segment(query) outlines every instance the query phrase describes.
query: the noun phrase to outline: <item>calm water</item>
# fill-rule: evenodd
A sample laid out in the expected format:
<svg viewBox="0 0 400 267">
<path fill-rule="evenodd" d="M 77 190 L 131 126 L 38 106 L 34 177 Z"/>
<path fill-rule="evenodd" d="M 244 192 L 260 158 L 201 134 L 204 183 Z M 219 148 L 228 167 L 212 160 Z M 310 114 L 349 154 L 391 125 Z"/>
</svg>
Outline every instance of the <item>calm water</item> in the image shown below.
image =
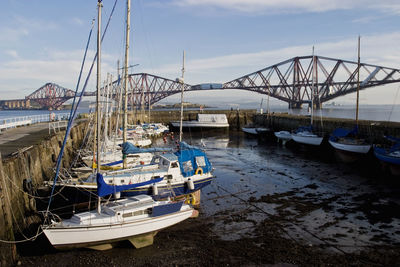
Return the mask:
<svg viewBox="0 0 400 267">
<path fill-rule="evenodd" d="M 400 105 L 363 105 L 365 106 L 360 106 L 359 119 L 363 120 L 386 121 L 393 121 L 400 122 Z M 314 117 L 317 118 L 322 115 L 322 117 L 343 118 L 348 118 L 350 119 L 355 118 L 355 109 L 354 105 L 345 105 L 341 106 L 326 106 L 321 110 L 314 111 Z M 6 118 L 33 115 L 48 114 L 51 112 L 46 110 L 28 110 L 24 111 L 16 110 L 0 110 L 0 118 Z M 290 110 L 285 106 L 271 106 L 270 111 L 273 112 L 286 112 L 292 114 L 301 114 L 306 115 L 311 113 L 305 108 L 298 110 Z M 244 109 L 255 109 L 259 107 L 259 105 L 248 105 L 241 108 Z M 213 110 L 225 110 L 231 108 L 225 107 L 214 107 L 205 109 Z M 89 108 L 84 107 L 79 109 L 79 113 L 84 113 L 89 112 Z M 69 113 L 69 110 L 61 110 L 59 111 L 51 111 L 55 113 Z M 198 109 L 190 109 L 194 111 Z"/>
</svg>

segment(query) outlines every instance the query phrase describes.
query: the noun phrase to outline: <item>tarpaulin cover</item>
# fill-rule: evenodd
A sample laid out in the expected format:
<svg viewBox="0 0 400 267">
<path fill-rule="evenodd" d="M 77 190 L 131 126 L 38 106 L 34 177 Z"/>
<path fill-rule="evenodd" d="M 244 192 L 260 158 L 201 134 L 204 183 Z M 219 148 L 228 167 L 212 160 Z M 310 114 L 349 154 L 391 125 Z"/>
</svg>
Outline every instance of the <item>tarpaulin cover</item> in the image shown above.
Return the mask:
<svg viewBox="0 0 400 267">
<path fill-rule="evenodd" d="M 131 143 L 130 142 L 126 142 L 121 145 L 122 147 L 122 153 L 126 155 L 129 154 L 145 153 L 164 152 L 169 152 L 173 150 L 170 148 L 141 148 L 137 147 Z"/>
<path fill-rule="evenodd" d="M 138 183 L 133 184 L 116 186 L 114 185 L 109 185 L 104 181 L 103 176 L 101 173 L 97 173 L 97 193 L 99 197 L 101 197 L 126 190 L 132 189 L 138 187 L 151 184 L 157 183 L 163 180 L 163 178 L 158 178 L 149 180 L 149 181 Z"/>
<path fill-rule="evenodd" d="M 197 169 L 200 168 L 202 169 L 204 173 L 208 172 L 212 170 L 212 166 L 204 152 L 198 148 L 189 145 L 184 142 L 180 142 L 180 150 L 174 153 L 178 158 L 179 163 L 181 171 L 183 176 L 186 177 L 194 175 Z M 205 166 L 198 166 L 196 159 L 196 157 L 204 157 L 204 160 Z M 186 165 L 183 163 L 188 161 L 191 161 L 191 164 L 193 168 L 190 169 L 185 171 L 184 166 Z"/>
<path fill-rule="evenodd" d="M 393 142 L 400 143 L 400 138 L 398 138 L 391 136 L 384 136 L 385 138 Z"/>
<path fill-rule="evenodd" d="M 312 127 L 311 125 L 309 126 L 302 126 L 298 128 L 295 132 L 296 133 L 307 131 L 312 132 Z"/>
<path fill-rule="evenodd" d="M 398 165 L 400 165 L 400 158 L 391 156 L 390 153 L 395 151 L 394 149 L 392 152 L 393 147 L 391 148 L 389 152 L 385 149 L 380 147 L 374 146 L 374 153 L 377 158 L 382 161 Z"/>
<path fill-rule="evenodd" d="M 358 131 L 358 127 L 356 125 L 353 129 L 339 128 L 335 129 L 332 134 L 331 137 L 336 138 L 349 136 L 353 136 L 357 135 Z"/>
</svg>

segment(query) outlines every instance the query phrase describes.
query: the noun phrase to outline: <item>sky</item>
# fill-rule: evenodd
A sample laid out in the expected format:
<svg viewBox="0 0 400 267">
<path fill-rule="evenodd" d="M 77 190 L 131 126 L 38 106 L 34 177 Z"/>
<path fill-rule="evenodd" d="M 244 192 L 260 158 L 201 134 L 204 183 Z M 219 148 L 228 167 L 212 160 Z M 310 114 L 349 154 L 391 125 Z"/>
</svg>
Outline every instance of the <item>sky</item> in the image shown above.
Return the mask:
<svg viewBox="0 0 400 267">
<path fill-rule="evenodd" d="M 213 82 L 223 83 L 291 58 L 298 56 L 310 55 L 314 45 L 316 55 L 348 60 L 357 61 L 357 37 L 361 35 L 361 62 L 400 69 L 400 2 L 396 0 L 325 0 L 132 0 L 130 64 L 138 64 L 132 72 L 145 72 L 171 79 L 181 76 L 182 50 L 186 50 L 185 83 L 192 84 Z M 23 98 L 48 82 L 53 82 L 67 88 L 75 89 L 81 63 L 92 22 L 97 15 L 97 0 L 85 0 L 54 1 L 49 0 L 3 0 L 0 12 L 0 99 L 12 99 Z M 125 0 L 118 0 L 116 8 L 102 46 L 102 78 L 108 73 L 117 74 L 117 60 L 123 61 L 124 42 Z M 192 92 L 185 95 L 186 100 L 192 102 L 219 102 L 239 105 L 245 102 L 259 102 L 263 96 L 245 91 L 227 90 L 222 92 Z M 400 104 L 396 97 L 400 85 L 393 84 L 361 91 L 361 104 Z M 103 28 L 108 18 L 115 0 L 103 0 Z M 87 67 L 90 63 L 96 50 L 96 36 L 94 32 L 89 49 Z M 351 103 L 355 100 L 355 93 L 335 99 L 336 102 Z M 95 77 L 94 72 L 87 90 L 92 91 L 95 87 Z M 178 99 L 176 95 L 165 100 L 173 102 Z"/>
</svg>

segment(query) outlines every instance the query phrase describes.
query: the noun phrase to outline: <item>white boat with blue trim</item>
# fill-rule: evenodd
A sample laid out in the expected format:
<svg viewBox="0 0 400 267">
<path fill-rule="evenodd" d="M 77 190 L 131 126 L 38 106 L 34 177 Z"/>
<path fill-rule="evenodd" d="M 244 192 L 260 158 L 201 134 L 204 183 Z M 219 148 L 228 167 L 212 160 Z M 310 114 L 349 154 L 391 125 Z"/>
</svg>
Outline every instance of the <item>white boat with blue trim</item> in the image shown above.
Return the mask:
<svg viewBox="0 0 400 267">
<path fill-rule="evenodd" d="M 213 178 L 212 170 L 212 166 L 204 152 L 200 149 L 181 142 L 179 150 L 174 153 L 168 153 L 156 155 L 150 164 L 137 166 L 135 168 L 112 171 L 107 171 L 102 174 L 106 183 L 110 185 L 127 185 L 131 184 L 144 183 L 143 185 L 132 189 L 122 191 L 119 196 L 133 196 L 141 194 L 148 194 L 154 196 L 157 200 L 171 196 L 178 196 L 190 194 L 210 184 Z M 57 186 L 62 190 L 78 190 L 85 194 L 97 191 L 96 177 L 92 175 L 84 179 L 71 179 L 57 182 Z"/>
<path fill-rule="evenodd" d="M 68 249 L 84 247 L 99 250 L 111 249 L 118 241 L 128 240 L 137 248 L 139 248 L 153 244 L 153 238 L 158 231 L 178 223 L 193 216 L 196 216 L 197 212 L 190 206 L 182 201 L 178 202 L 173 202 L 169 200 L 163 201 L 155 201 L 151 196 L 145 195 L 138 195 L 138 196 L 121 199 L 101 204 L 99 209 L 75 214 L 70 219 L 62 220 L 54 216 L 50 223 L 42 226 L 44 233 L 52 245 L 58 249 Z M 97 179 L 99 184 L 97 192 L 99 197 L 108 195 L 112 192 L 118 192 L 120 188 L 108 185 L 104 182 L 101 174 L 97 174 Z M 131 185 L 132 188 L 138 185 Z"/>
</svg>

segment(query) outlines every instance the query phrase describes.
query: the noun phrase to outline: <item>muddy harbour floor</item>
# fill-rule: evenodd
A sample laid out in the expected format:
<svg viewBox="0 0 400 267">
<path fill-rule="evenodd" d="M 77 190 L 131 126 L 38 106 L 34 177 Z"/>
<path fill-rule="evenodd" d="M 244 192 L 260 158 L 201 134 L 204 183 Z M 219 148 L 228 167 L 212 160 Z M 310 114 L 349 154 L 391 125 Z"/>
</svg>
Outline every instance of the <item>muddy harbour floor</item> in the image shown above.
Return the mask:
<svg viewBox="0 0 400 267">
<path fill-rule="evenodd" d="M 213 165 L 215 178 L 211 185 L 202 190 L 201 197 L 200 216 L 163 230 L 157 234 L 152 246 L 136 250 L 128 243 L 108 251 L 95 251 L 83 249 L 68 251 L 56 251 L 52 249 L 45 237 L 41 236 L 37 241 L 18 246 L 20 256 L 19 263 L 25 266 L 164 266 L 175 265 L 208 266 L 223 265 L 246 266 L 270 265 L 283 266 L 354 266 L 400 266 L 400 178 L 382 173 L 377 162 L 368 157 L 355 164 L 346 164 L 338 162 L 333 151 L 325 144 L 324 149 L 313 149 L 292 144 L 283 147 L 273 140 L 249 138 L 240 133 L 232 132 L 225 135 L 185 134 L 185 140 L 189 143 L 203 147 Z"/>
</svg>

